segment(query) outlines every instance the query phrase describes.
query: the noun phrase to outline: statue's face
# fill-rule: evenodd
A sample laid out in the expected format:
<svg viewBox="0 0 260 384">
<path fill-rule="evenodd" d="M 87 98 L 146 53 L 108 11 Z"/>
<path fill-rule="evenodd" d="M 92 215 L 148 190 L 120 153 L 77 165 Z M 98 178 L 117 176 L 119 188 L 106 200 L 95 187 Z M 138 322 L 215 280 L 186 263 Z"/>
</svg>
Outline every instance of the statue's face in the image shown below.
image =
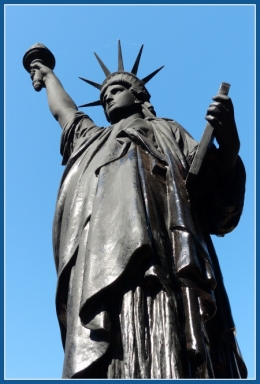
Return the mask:
<svg viewBox="0 0 260 384">
<path fill-rule="evenodd" d="M 119 84 L 108 86 L 103 98 L 103 102 L 104 108 L 109 119 L 113 124 L 119 121 L 123 118 L 128 117 L 130 111 L 134 111 L 136 104 L 132 94 L 129 89 Z"/>
</svg>

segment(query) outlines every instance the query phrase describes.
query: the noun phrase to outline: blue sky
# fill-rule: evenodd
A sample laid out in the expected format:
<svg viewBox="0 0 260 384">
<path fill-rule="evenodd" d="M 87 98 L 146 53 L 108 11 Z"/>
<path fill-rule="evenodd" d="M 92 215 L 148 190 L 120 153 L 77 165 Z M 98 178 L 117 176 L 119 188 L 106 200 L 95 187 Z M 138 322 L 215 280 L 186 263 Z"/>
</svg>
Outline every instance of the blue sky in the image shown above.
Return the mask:
<svg viewBox="0 0 260 384">
<path fill-rule="evenodd" d="M 5 309 L 5 377 L 9 379 L 61 378 L 63 354 L 55 308 L 56 275 L 52 251 L 52 222 L 59 183 L 63 171 L 59 150 L 61 129 L 48 110 L 45 89 L 38 93 L 34 91 L 29 75 L 22 66 L 22 59 L 26 49 L 40 41 L 52 51 L 56 59 L 55 73 L 77 105 L 97 100 L 99 96 L 97 90 L 77 78 L 80 76 L 101 83 L 105 78 L 93 54 L 97 53 L 112 72 L 117 68 L 117 41 L 121 38 L 125 69 L 130 71 L 142 43 L 144 48 L 138 74 L 142 78 L 164 64 L 164 69 L 148 83 L 147 88 L 152 96 L 151 101 L 159 117 L 167 117 L 176 120 L 189 131 L 196 140 L 200 141 L 205 125 L 204 117 L 212 96 L 217 93 L 220 83 L 225 81 L 231 84 L 230 95 L 234 103 L 236 120 L 241 142 L 240 154 L 244 162 L 247 173 L 246 195 L 244 211 L 238 226 L 232 233 L 222 238 L 213 237 L 237 329 L 237 339 L 251 379 L 255 377 L 255 230 L 254 223 L 255 201 L 254 189 L 255 171 L 255 75 L 254 6 L 248 6 L 104 6 L 9 6 L 5 10 L 5 124 L 6 198 Z M 108 126 L 100 106 L 84 109 L 99 126 Z"/>
</svg>

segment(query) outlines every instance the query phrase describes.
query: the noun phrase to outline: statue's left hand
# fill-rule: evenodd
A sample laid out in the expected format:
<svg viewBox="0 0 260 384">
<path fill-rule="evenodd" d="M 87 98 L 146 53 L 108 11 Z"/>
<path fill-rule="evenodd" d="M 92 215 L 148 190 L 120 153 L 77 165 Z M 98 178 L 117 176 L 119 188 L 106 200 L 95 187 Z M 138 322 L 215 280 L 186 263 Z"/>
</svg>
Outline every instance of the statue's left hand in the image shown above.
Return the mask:
<svg viewBox="0 0 260 384">
<path fill-rule="evenodd" d="M 236 162 L 236 161 L 240 146 L 239 138 L 235 121 L 233 104 L 230 98 L 224 95 L 219 94 L 213 98 L 214 102 L 210 105 L 207 111 L 206 120 L 213 126 L 214 130 L 214 135 L 219 145 L 220 160 L 223 165 L 227 170 L 232 169 Z"/>
</svg>

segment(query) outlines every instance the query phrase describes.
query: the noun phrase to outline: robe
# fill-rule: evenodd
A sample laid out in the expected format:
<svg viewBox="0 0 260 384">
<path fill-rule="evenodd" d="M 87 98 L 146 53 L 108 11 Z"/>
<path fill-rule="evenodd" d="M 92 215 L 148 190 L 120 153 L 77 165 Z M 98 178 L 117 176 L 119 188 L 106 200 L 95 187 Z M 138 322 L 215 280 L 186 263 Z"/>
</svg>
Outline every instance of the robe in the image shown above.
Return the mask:
<svg viewBox="0 0 260 384">
<path fill-rule="evenodd" d="M 196 152 L 198 144 L 183 127 L 173 120 L 160 118 L 124 119 L 109 128 L 97 127 L 88 116 L 77 110 L 62 130 L 61 151 L 65 168 L 58 194 L 53 227 L 54 256 L 58 277 L 56 300 L 57 313 L 65 355 L 62 378 L 246 378 L 247 371 L 236 341 L 234 324 L 217 257 L 209 234 L 222 236 L 235 228 L 239 221 L 243 206 L 245 187 L 245 171 L 240 157 L 228 182 L 223 180 L 218 165 L 215 146 L 209 153 L 203 179 L 197 192 L 190 194 L 186 187 L 185 182 L 191 162 Z"/>
</svg>

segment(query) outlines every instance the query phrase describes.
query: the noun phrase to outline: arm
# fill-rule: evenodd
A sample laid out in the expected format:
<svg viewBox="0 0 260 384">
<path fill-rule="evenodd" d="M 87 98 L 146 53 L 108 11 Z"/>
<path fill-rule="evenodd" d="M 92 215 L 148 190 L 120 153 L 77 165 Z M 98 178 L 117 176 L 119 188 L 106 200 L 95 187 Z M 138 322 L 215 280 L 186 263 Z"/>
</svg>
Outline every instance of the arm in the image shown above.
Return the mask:
<svg viewBox="0 0 260 384">
<path fill-rule="evenodd" d="M 240 142 L 236 126 L 234 115 L 234 110 L 233 105 L 231 99 L 227 96 L 218 94 L 217 96 L 213 97 L 214 102 L 210 105 L 207 111 L 206 119 L 214 128 L 214 134 L 219 145 L 217 152 L 218 164 L 221 172 L 224 178 L 228 178 L 229 176 L 235 168 L 237 162 L 238 154 L 240 147 Z"/>
<path fill-rule="evenodd" d="M 64 89 L 61 83 L 52 70 L 46 66 L 38 62 L 31 65 L 31 78 L 33 78 L 36 69 L 40 70 L 43 77 L 43 81 L 46 88 L 47 95 L 49 107 L 51 112 L 62 128 L 65 127 L 64 126 L 77 109 L 77 107 L 74 102 Z"/>
<path fill-rule="evenodd" d="M 209 150 L 205 159 L 205 168 L 199 186 L 198 185 L 191 191 L 193 201 L 201 221 L 205 230 L 212 234 L 223 235 L 233 230 L 238 223 L 242 212 L 244 199 L 246 174 L 242 161 L 238 155 L 240 146 L 240 142 L 235 122 L 233 105 L 231 99 L 224 95 L 218 95 L 213 98 L 214 102 L 208 107 L 206 118 L 214 128 L 214 132 L 219 148 L 213 147 Z"/>
</svg>

